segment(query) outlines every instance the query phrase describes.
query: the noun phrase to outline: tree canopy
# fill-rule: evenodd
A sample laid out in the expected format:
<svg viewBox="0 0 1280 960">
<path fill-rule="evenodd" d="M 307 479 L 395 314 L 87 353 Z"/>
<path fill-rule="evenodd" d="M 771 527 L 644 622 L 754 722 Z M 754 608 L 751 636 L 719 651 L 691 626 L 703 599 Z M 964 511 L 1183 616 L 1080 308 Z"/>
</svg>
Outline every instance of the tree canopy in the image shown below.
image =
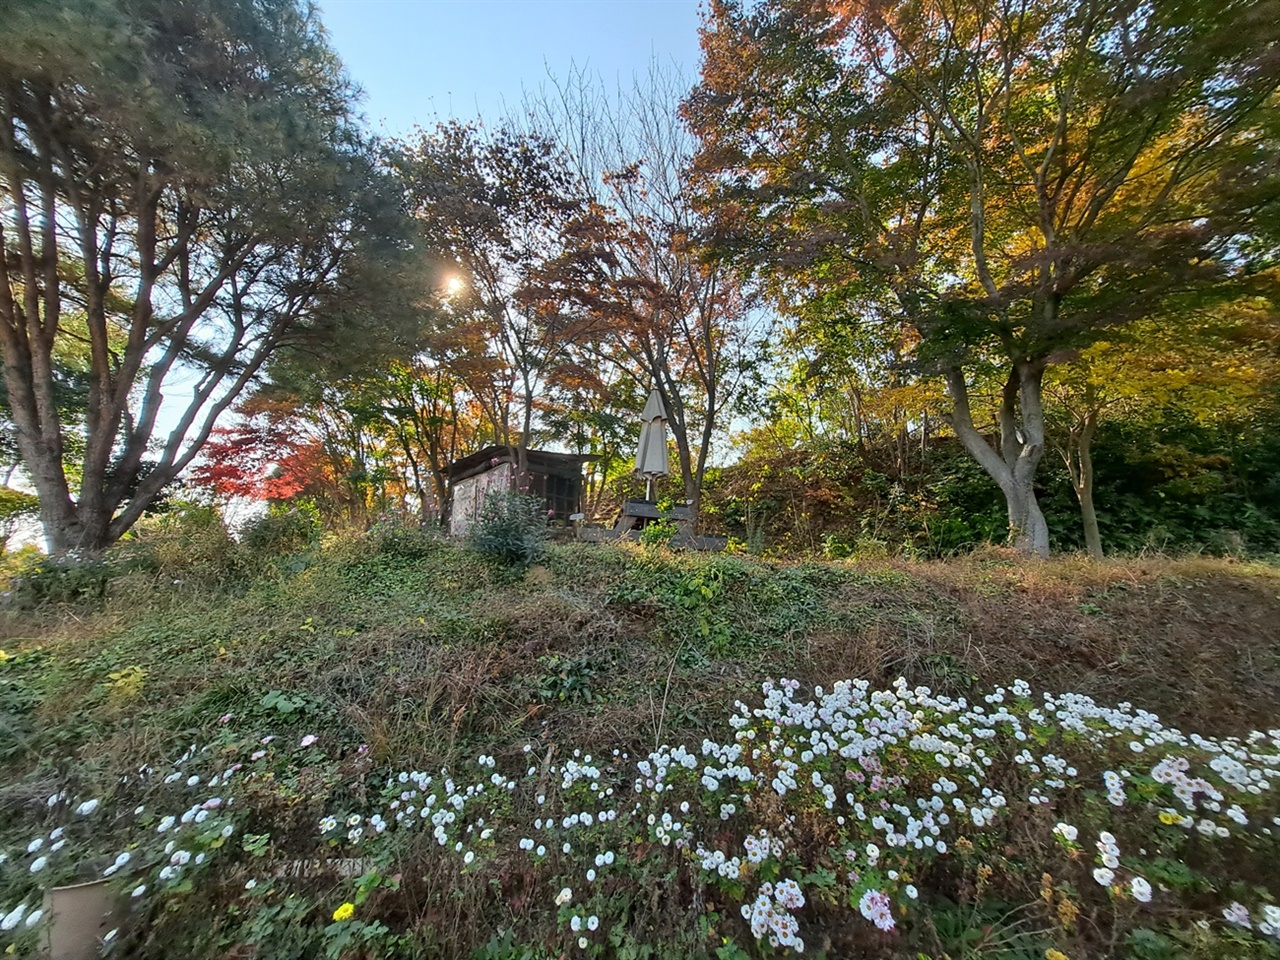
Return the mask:
<svg viewBox="0 0 1280 960">
<path fill-rule="evenodd" d="M 944 379 L 951 398 L 951 428 L 1006 496 L 1012 536 L 1025 549 L 1046 554 L 1049 534 L 1033 488 L 1046 443 L 1042 386 L 1045 369 L 1123 325 L 1143 319 L 1176 300 L 1249 282 L 1248 243 L 1277 196 L 1273 114 L 1277 81 L 1277 9 L 1275 3 L 1140 3 L 1127 0 L 904 0 L 900 2 L 773 0 L 758 4 L 714 0 L 706 16 L 702 81 L 684 107 L 701 143 L 698 160 L 721 254 L 749 269 L 804 323 L 847 330 L 870 323 L 902 328 L 914 367 Z M 985 374 L 999 382 L 999 430 L 994 445 L 975 426 L 970 390 Z"/>
<path fill-rule="evenodd" d="M 367 295 L 369 271 L 395 257 L 396 232 L 388 227 L 399 197 L 386 186 L 352 114 L 354 93 L 311 7 L 291 0 L 219 0 L 209 3 L 138 0 L 40 0 L 10 12 L 0 45 L 0 337 L 8 402 L 22 459 L 40 498 L 42 517 L 51 548 L 96 550 L 118 538 L 193 458 L 217 421 L 279 350 L 327 333 L 346 304 Z M 65 454 L 74 424 L 64 421 L 55 358 L 69 339 L 82 339 L 88 358 L 78 490 L 72 490 Z M 177 400 L 179 378 L 191 383 L 188 399 Z M 173 413 L 159 433 L 166 394 Z"/>
</svg>

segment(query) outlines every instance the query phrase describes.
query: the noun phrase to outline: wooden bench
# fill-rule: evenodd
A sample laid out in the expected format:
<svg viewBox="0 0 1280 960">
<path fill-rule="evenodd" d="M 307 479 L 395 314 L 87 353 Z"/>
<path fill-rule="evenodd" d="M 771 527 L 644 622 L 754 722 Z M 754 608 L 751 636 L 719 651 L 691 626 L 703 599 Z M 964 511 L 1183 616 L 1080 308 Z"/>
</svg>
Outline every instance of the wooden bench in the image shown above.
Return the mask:
<svg viewBox="0 0 1280 960">
<path fill-rule="evenodd" d="M 688 504 L 677 504 L 666 510 L 660 510 L 656 502 L 640 499 L 628 499 L 623 502 L 622 511 L 613 529 L 619 533 L 642 529 L 650 523 L 662 520 L 672 520 L 682 532 L 688 532 L 693 522 L 693 514 Z"/>
</svg>

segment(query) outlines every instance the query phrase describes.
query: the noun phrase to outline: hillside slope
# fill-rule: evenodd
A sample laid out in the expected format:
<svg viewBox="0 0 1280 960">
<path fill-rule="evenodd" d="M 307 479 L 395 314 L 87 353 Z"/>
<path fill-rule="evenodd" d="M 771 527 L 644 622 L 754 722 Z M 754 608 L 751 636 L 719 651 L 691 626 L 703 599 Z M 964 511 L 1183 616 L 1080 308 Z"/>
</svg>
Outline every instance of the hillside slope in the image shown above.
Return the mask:
<svg viewBox="0 0 1280 960">
<path fill-rule="evenodd" d="M 0 670 L 0 717 L 13 734 L 0 749 L 0 812 L 26 818 L 38 801 L 69 780 L 88 792 L 109 790 L 120 774 L 177 754 L 192 742 L 215 744 L 229 757 L 266 730 L 283 739 L 317 735 L 337 766 L 311 784 L 319 759 L 286 755 L 267 779 L 306 785 L 277 812 L 300 837 L 342 790 L 335 770 L 402 770 L 460 769 L 480 754 L 518 767 L 528 744 L 542 760 L 542 778 L 569 755 L 643 756 L 662 744 L 724 739 L 735 700 L 757 703 L 766 678 L 793 677 L 804 691 L 847 677 L 887 688 L 898 676 L 943 696 L 972 697 L 1022 678 L 1038 690 L 1079 693 L 1156 712 L 1167 724 L 1221 737 L 1277 726 L 1280 685 L 1280 569 L 1203 559 L 1087 564 L 1070 559 L 1026 566 L 999 551 L 949 563 L 773 564 L 733 555 L 705 556 L 597 546 L 558 545 L 530 571 L 505 571 L 448 542 L 400 544 L 355 537 L 262 565 L 253 577 L 231 577 L 189 561 L 115 576 L 97 602 L 5 613 Z M 501 926 L 474 891 L 449 907 L 454 933 L 403 954 L 467 956 Z M 197 946 L 163 925 L 164 912 L 139 929 L 138 955 L 160 955 L 178 943 L 193 956 L 225 956 L 230 932 Z M 629 917 L 680 956 L 707 940 L 706 924 L 670 929 L 651 917 Z M 552 945 L 547 916 L 526 910 L 518 939 Z M 968 882 L 955 875 L 938 886 L 939 902 L 956 903 Z M 1078 956 L 1100 955 L 1096 932 L 1072 934 Z M 937 930 L 910 938 L 915 953 L 947 941 Z M 1004 899 L 1038 876 L 1009 871 Z M 443 929 L 438 907 L 413 929 Z M 672 888 L 685 907 L 700 900 L 680 882 Z M 898 956 L 894 946 L 855 941 L 860 949 Z M 628 956 L 616 942 L 601 955 Z M 367 955 L 396 955 L 385 943 Z M 406 922 L 398 906 L 383 918 Z M 328 875 L 326 891 L 344 882 Z"/>
</svg>

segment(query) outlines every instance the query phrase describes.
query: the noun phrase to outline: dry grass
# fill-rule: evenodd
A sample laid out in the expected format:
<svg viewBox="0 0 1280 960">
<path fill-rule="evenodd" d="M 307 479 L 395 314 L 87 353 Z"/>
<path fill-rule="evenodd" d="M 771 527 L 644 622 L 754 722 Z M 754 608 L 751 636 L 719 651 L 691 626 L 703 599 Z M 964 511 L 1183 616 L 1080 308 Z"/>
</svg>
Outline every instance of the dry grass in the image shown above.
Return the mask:
<svg viewBox="0 0 1280 960">
<path fill-rule="evenodd" d="M 523 580 L 497 575 L 454 547 L 415 565 L 347 546 L 306 571 L 228 593 L 131 580 L 114 587 L 106 609 L 4 613 L 2 646 L 12 652 L 39 645 L 46 650 L 35 727 L 62 747 L 116 766 L 145 761 L 178 733 L 211 723 L 223 711 L 257 710 L 269 690 L 292 692 L 314 705 L 293 716 L 262 715 L 262 723 L 339 724 L 372 747 L 373 758 L 438 765 L 463 751 L 515 752 L 525 743 L 646 751 L 664 742 L 719 731 L 734 699 L 749 697 L 766 676 L 791 676 L 813 685 L 851 676 L 886 684 L 899 676 L 952 693 L 976 691 L 1020 677 L 1043 689 L 1080 691 L 1109 702 L 1127 700 L 1185 728 L 1221 735 L 1276 725 L 1280 682 L 1280 568 L 1203 558 L 1087 562 L 1076 558 L 1030 563 L 995 549 L 957 561 L 769 565 L 745 558 L 657 556 L 632 548 L 557 546 L 545 567 Z M 671 626 L 701 612 L 663 608 L 662 584 L 728 569 L 707 617 L 724 621 L 735 646 L 713 648 Z M 776 585 L 803 581 L 815 602 L 788 621 L 786 638 L 761 636 L 761 621 L 779 615 Z M 147 672 L 141 697 L 123 703 L 109 696 L 109 673 L 135 663 Z M 615 588 L 631 583 L 622 601 Z"/>
</svg>

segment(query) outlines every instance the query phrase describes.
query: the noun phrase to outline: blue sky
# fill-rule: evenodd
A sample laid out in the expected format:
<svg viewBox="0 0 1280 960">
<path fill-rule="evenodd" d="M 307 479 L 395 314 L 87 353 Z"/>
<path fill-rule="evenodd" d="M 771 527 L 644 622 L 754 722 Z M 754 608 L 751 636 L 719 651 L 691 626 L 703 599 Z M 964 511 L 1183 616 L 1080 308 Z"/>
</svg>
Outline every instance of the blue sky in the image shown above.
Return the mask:
<svg viewBox="0 0 1280 960">
<path fill-rule="evenodd" d="M 320 0 L 321 13 L 332 41 L 354 80 L 366 91 L 363 109 L 374 132 L 396 134 L 446 118 L 495 120 L 518 107 L 525 89 L 536 90 L 552 74 L 564 77 L 571 65 L 588 66 L 610 85 L 620 78 L 628 86 L 633 75 L 645 73 L 652 57 L 679 64 L 692 79 L 698 66 L 698 0 Z"/>
</svg>

